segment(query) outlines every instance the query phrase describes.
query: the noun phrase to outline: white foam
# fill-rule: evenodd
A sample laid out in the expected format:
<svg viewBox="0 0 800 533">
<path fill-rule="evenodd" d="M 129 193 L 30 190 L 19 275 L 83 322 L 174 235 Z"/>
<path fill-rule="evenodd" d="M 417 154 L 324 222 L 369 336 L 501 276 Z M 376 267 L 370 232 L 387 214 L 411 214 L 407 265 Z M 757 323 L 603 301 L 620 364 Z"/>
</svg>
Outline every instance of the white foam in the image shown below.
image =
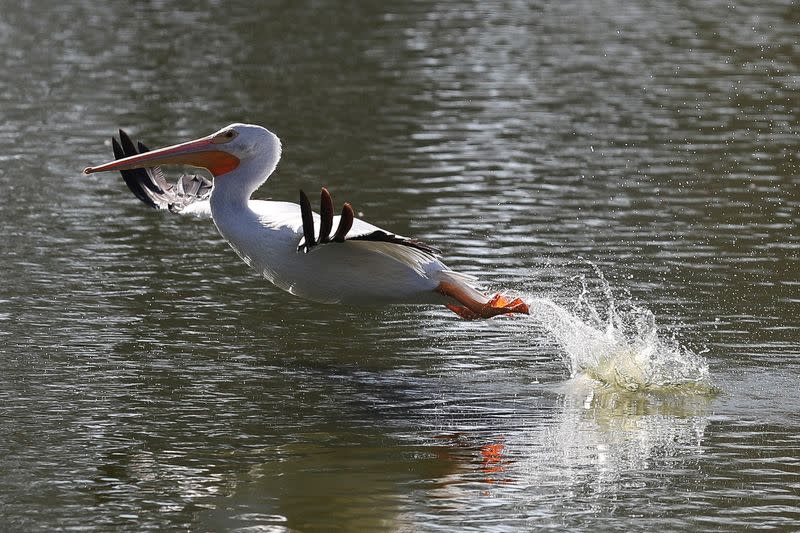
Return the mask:
<svg viewBox="0 0 800 533">
<path fill-rule="evenodd" d="M 594 289 L 590 288 L 585 278 L 581 277 L 582 290 L 572 313 L 549 298 L 527 298 L 532 317 L 553 336 L 563 350 L 565 364 L 572 378 L 584 376 L 616 389 L 630 392 L 679 390 L 685 392 L 712 393 L 716 390 L 711 381 L 707 362 L 702 356 L 683 346 L 677 340 L 660 332 L 652 313 L 643 307 L 626 302 L 624 306 L 618 306 L 609 285 L 597 268 Z M 602 303 L 593 303 L 599 294 Z"/>
</svg>

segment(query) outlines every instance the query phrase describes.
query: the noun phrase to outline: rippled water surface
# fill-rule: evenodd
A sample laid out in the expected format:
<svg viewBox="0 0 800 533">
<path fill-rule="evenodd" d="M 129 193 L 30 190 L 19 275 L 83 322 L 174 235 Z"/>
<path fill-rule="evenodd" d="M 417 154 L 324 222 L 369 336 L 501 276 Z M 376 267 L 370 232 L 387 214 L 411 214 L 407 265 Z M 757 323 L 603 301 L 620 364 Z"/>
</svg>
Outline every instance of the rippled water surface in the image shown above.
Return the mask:
<svg viewBox="0 0 800 533">
<path fill-rule="evenodd" d="M 796 1 L 744 2 L 339 2 L 213 2 L 197 9 L 180 2 L 0 2 L 0 530 L 517 530 L 524 529 L 661 530 L 800 529 L 800 363 L 800 193 L 800 6 Z M 264 124 L 283 138 L 285 154 L 277 173 L 256 196 L 295 201 L 297 190 L 329 186 L 337 202 L 348 200 L 371 222 L 438 245 L 452 267 L 536 302 L 534 316 L 465 323 L 444 308 L 355 309 L 305 303 L 270 286 L 237 259 L 210 222 L 147 211 L 111 173 L 82 177 L 81 168 L 110 158 L 109 136 L 123 126 L 153 147 L 194 138 L 234 121 Z M 685 381 L 703 373 L 702 387 L 638 387 L 652 375 Z"/>
</svg>

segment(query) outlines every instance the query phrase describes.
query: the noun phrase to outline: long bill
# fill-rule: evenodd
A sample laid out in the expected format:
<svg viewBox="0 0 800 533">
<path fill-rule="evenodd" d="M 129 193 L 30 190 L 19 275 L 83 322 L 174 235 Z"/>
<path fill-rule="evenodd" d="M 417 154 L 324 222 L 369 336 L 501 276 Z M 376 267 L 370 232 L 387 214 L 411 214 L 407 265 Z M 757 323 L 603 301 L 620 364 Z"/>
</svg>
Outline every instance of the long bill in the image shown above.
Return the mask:
<svg viewBox="0 0 800 533">
<path fill-rule="evenodd" d="M 240 162 L 239 158 L 221 149 L 219 145 L 214 143 L 211 136 L 158 149 L 84 169 L 84 174 L 117 170 L 124 170 L 156 166 L 166 164 L 181 164 L 208 169 L 215 177 L 224 174 L 237 168 Z"/>
</svg>

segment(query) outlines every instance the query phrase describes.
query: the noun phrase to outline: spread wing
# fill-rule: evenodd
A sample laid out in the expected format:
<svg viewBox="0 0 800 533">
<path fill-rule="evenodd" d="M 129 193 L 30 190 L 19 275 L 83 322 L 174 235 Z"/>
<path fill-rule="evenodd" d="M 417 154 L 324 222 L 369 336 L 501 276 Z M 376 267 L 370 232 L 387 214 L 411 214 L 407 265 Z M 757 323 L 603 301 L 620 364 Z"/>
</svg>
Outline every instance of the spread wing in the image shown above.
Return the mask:
<svg viewBox="0 0 800 533">
<path fill-rule="evenodd" d="M 300 203 L 303 232 L 303 236 L 298 245 L 298 250 L 307 253 L 315 247 L 332 243 L 342 243 L 346 241 L 364 241 L 388 243 L 412 248 L 434 256 L 441 255 L 439 250 L 416 239 L 397 235 L 355 218 L 352 206 L 348 203 L 344 203 L 340 216 L 334 217 L 334 210 L 331 196 L 327 188 L 321 188 L 321 194 L 319 220 L 319 232 L 315 230 L 315 216 L 311 208 L 310 202 L 306 194 L 301 189 L 300 194 Z M 336 221 L 336 231 L 332 230 Z"/>
<path fill-rule="evenodd" d="M 183 174 L 174 185 L 168 183 L 159 166 L 146 168 L 120 171 L 123 179 L 130 190 L 139 200 L 150 207 L 161 210 L 168 210 L 175 213 L 188 213 L 204 216 L 210 216 L 210 209 L 209 200 L 213 184 L 209 179 L 199 175 Z M 150 151 L 142 142 L 134 143 L 124 130 L 119 129 L 119 140 L 112 137 L 112 146 L 115 158 L 119 159 Z"/>
<path fill-rule="evenodd" d="M 332 197 L 326 188 L 321 189 L 320 215 L 313 214 L 308 197 L 300 190 L 300 201 L 303 235 L 298 244 L 298 251 L 306 253 L 317 246 L 348 241 L 360 241 L 392 244 L 414 249 L 434 257 L 441 255 L 439 250 L 416 239 L 397 235 L 355 218 L 353 208 L 349 203 L 344 203 L 340 216 L 334 216 Z M 120 171 L 123 179 L 130 190 L 140 201 L 151 208 L 185 214 L 193 214 L 203 217 L 211 217 L 210 198 L 213 185 L 212 181 L 200 175 L 183 174 L 174 185 L 168 183 L 159 166 L 145 168 Z M 134 143 L 126 132 L 120 128 L 118 140 L 112 137 L 112 145 L 115 158 L 119 159 L 150 151 L 142 142 Z M 319 232 L 315 228 L 315 217 L 319 222 Z"/>
</svg>

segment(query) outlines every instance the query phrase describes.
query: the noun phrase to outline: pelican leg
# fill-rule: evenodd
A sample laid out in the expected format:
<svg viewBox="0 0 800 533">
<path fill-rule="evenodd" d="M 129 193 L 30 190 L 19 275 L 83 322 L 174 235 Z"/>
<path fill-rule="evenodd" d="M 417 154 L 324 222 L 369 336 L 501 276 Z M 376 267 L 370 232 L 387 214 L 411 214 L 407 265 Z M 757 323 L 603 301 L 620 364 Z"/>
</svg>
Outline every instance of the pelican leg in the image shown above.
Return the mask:
<svg viewBox="0 0 800 533">
<path fill-rule="evenodd" d="M 524 314 L 529 314 L 529 309 L 526 303 L 519 298 L 511 300 L 501 294 L 497 294 L 482 301 L 476 298 L 467 291 L 455 284 L 443 281 L 439 285 L 436 290 L 442 294 L 458 301 L 462 306 L 446 304 L 447 308 L 466 319 L 473 319 L 490 318 L 498 315 L 515 313 Z"/>
</svg>

